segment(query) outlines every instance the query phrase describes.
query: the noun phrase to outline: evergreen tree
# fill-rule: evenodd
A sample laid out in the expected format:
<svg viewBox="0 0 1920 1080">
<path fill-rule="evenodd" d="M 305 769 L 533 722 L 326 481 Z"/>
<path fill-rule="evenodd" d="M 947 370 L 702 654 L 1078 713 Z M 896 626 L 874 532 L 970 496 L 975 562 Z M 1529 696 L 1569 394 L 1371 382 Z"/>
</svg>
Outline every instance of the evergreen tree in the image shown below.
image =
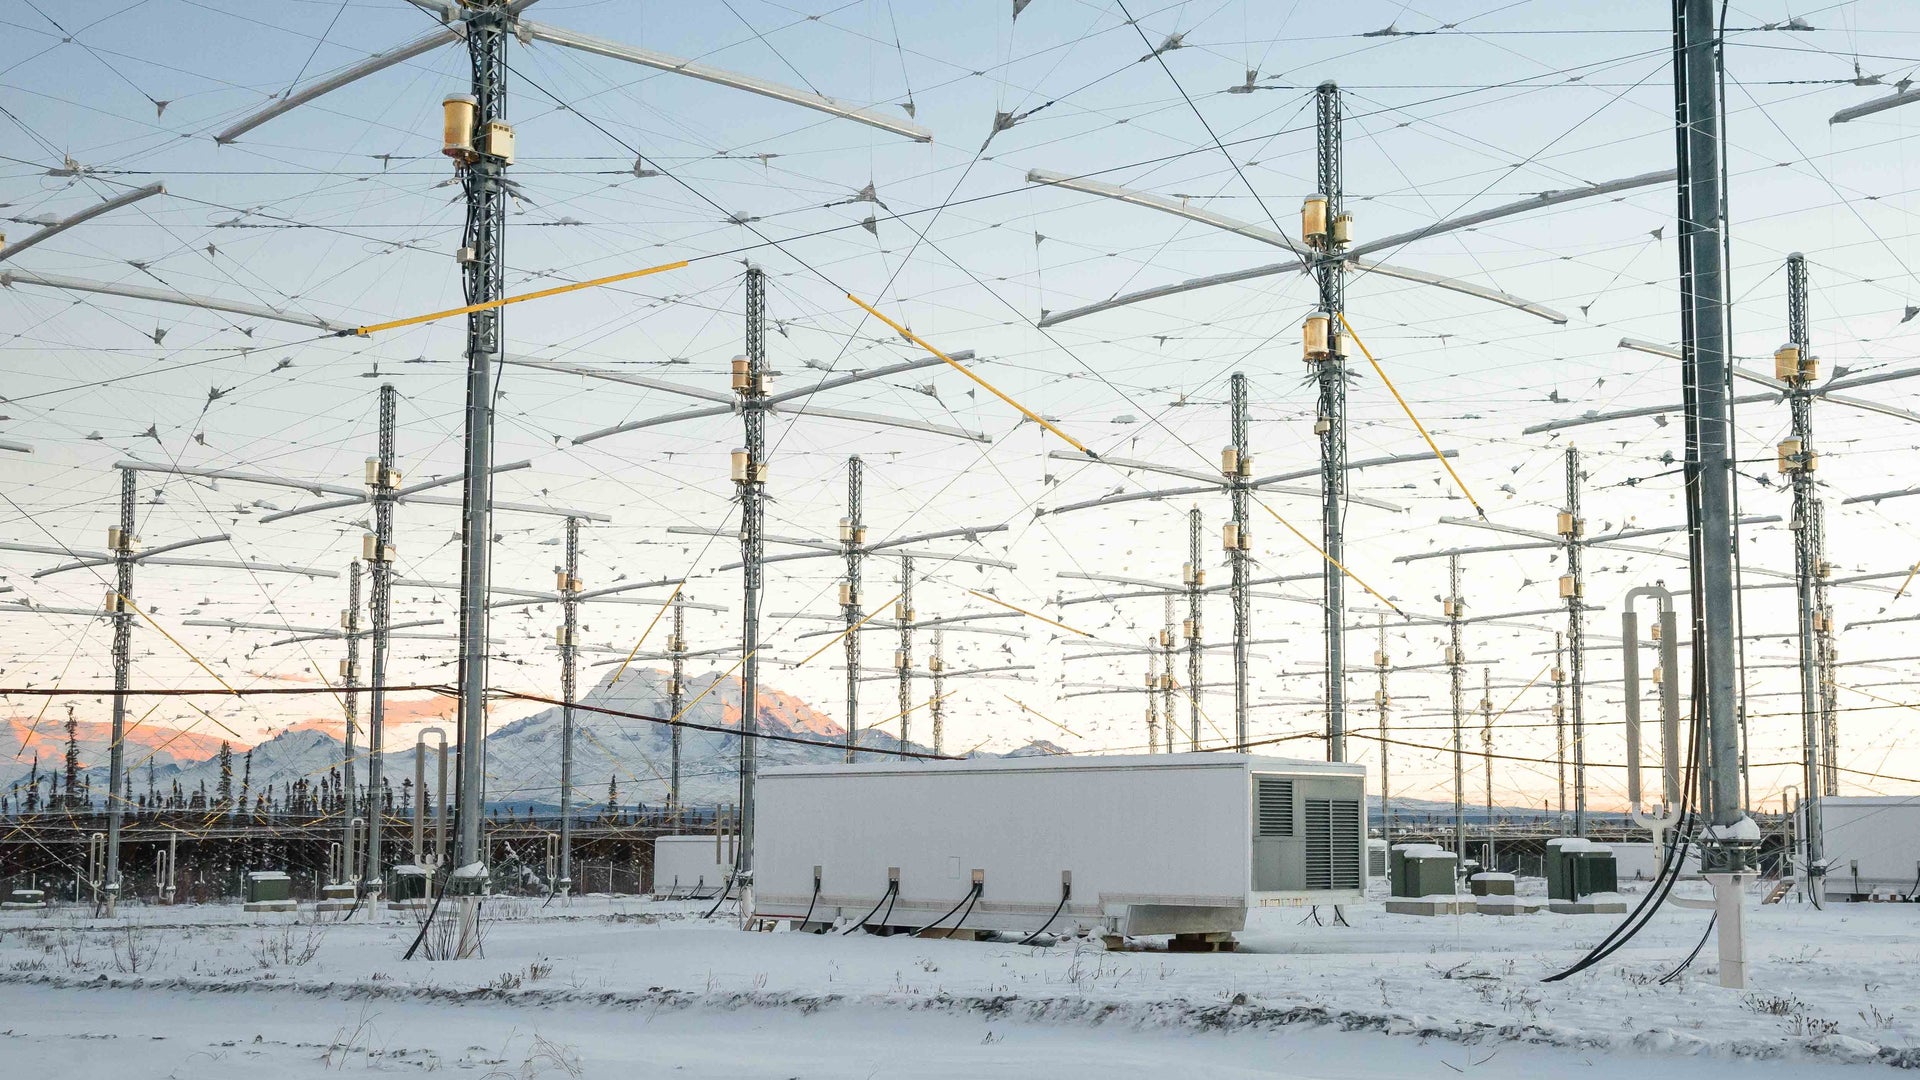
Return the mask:
<svg viewBox="0 0 1920 1080">
<path fill-rule="evenodd" d="M 77 742 L 77 719 L 73 704 L 68 704 L 66 725 L 67 741 L 64 765 L 64 785 L 67 791 L 69 807 L 74 805 L 78 790 L 78 777 L 80 766 L 80 760 Z"/>
<path fill-rule="evenodd" d="M 238 805 L 244 809 L 248 806 L 248 797 L 251 785 L 251 764 L 253 749 L 249 748 L 244 755 L 241 784 L 238 799 Z"/>
<path fill-rule="evenodd" d="M 40 805 L 39 792 L 38 752 L 33 757 L 28 785 L 28 795 L 25 810 L 30 812 L 38 810 Z"/>
<path fill-rule="evenodd" d="M 606 816 L 610 819 L 616 815 L 617 811 L 618 792 L 616 775 L 610 774 L 605 812 Z"/>
<path fill-rule="evenodd" d="M 147 760 L 147 794 L 146 798 L 149 805 L 157 805 L 158 799 L 154 758 L 151 754 Z"/>
<path fill-rule="evenodd" d="M 232 753 L 230 743 L 226 740 L 222 740 L 218 753 L 218 777 L 215 793 L 215 807 L 223 812 L 230 810 L 233 802 L 233 782 Z"/>
</svg>

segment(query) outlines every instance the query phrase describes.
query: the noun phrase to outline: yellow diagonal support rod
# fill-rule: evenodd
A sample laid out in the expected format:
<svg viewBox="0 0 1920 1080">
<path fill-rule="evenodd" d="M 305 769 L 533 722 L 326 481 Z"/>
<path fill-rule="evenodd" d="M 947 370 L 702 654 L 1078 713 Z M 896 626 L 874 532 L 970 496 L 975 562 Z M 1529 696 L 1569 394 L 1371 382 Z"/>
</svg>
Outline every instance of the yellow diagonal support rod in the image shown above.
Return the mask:
<svg viewBox="0 0 1920 1080">
<path fill-rule="evenodd" d="M 1385 372 L 1383 368 L 1360 339 L 1342 311 L 1338 316 L 1342 325 L 1368 360 L 1373 369 L 1460 490 L 1474 507 L 1480 517 L 1485 518 L 1484 510 L 1447 459 Z"/>
<path fill-rule="evenodd" d="M 1381 602 L 1385 604 L 1404 618 L 1406 613 L 1390 600 L 1380 594 L 1338 560 L 1329 555 L 1325 550 L 1264 502 L 1256 499 L 1254 501 L 1269 513 L 1272 517 L 1315 551 L 1324 560 Z"/>
<path fill-rule="evenodd" d="M 378 332 L 434 321 L 445 318 L 487 310 L 527 301 L 545 298 L 585 289 L 608 285 L 689 266 L 687 259 L 674 262 L 504 298 L 402 319 L 339 331 L 335 336 L 368 336 Z"/>
<path fill-rule="evenodd" d="M 1092 634 L 1038 614 L 990 595 L 969 589 L 965 591 L 971 595 L 1037 620 L 1082 636 L 1092 637 Z"/>
<path fill-rule="evenodd" d="M 901 592 L 896 594 L 857 622 L 836 635 L 814 652 L 793 667 L 803 666 L 852 633 L 857 631 L 901 597 Z"/>
<path fill-rule="evenodd" d="M 1912 582 L 1916 574 L 1920 572 L 1920 561 L 1916 563 L 1907 576 L 1900 587 L 1896 592 L 1894 600 L 1899 600 L 1904 594 L 1908 587 Z"/>
<path fill-rule="evenodd" d="M 120 602 L 147 621 L 154 629 L 158 631 L 198 666 L 217 681 L 229 693 L 237 696 L 238 692 L 197 656 L 149 615 L 138 607 L 130 598 L 116 593 Z"/>
<path fill-rule="evenodd" d="M 661 607 L 615 673 L 609 685 L 617 685 L 619 679 L 652 631 L 680 593 L 684 585 L 684 580 L 674 586 L 676 587 Z"/>
<path fill-rule="evenodd" d="M 1550 661 L 1524 686 L 1515 694 L 1512 700 L 1488 721 L 1489 725 L 1496 723 L 1519 701 L 1521 697 L 1537 683 L 1553 666 Z"/>
<path fill-rule="evenodd" d="M 1057 436 L 1091 459 L 1099 459 L 1097 454 L 1050 422 L 1038 415 L 902 325 L 894 321 L 849 292 L 846 298 L 905 338 L 941 360 L 1032 420 Z"/>
<path fill-rule="evenodd" d="M 1019 707 L 1023 713 L 1030 713 L 1064 732 L 1076 738 L 1085 738 L 1077 733 L 1016 698 L 1003 694 L 1004 698 Z"/>
<path fill-rule="evenodd" d="M 867 724 L 869 728 L 876 728 L 908 715 L 913 712 L 953 696 L 960 691 L 955 690 L 928 699 L 876 722 Z"/>
</svg>

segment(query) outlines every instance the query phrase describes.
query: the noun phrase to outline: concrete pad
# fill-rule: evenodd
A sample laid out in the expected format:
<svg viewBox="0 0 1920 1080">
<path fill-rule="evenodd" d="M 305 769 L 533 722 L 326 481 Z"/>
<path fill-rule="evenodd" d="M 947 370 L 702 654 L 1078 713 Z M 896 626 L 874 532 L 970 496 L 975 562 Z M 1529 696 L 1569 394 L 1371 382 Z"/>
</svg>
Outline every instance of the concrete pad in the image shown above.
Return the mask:
<svg viewBox="0 0 1920 1080">
<path fill-rule="evenodd" d="M 1431 896 L 1419 898 L 1391 898 L 1386 901 L 1385 908 L 1389 914 L 1432 916 L 1467 914 L 1475 911 L 1475 900 L 1470 897 L 1450 897 Z"/>
</svg>

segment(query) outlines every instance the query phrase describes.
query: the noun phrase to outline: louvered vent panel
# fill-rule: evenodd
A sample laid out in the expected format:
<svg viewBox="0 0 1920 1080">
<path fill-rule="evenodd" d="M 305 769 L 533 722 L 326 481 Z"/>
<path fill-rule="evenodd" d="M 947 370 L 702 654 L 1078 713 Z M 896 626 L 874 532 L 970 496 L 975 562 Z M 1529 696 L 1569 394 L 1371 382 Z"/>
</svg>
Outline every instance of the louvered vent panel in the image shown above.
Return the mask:
<svg viewBox="0 0 1920 1080">
<path fill-rule="evenodd" d="M 1293 837 L 1296 833 L 1294 814 L 1294 787 L 1291 780 L 1256 777 L 1256 835 L 1260 837 Z"/>
</svg>

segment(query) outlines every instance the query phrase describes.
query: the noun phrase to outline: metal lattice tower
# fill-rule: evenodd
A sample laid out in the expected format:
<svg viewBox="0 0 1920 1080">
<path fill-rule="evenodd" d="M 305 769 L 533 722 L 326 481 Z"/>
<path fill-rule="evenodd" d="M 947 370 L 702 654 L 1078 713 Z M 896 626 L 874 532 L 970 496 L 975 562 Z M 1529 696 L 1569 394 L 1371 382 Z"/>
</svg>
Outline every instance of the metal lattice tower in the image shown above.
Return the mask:
<svg viewBox="0 0 1920 1080">
<path fill-rule="evenodd" d="M 1199 696 L 1202 683 L 1202 658 L 1204 650 L 1202 640 L 1202 591 L 1206 579 L 1202 560 L 1202 514 L 1196 504 L 1189 510 L 1189 559 L 1183 575 L 1188 592 L 1188 615 L 1183 629 L 1187 640 L 1188 659 L 1189 731 L 1189 751 L 1198 752 L 1201 740 L 1201 711 Z"/>
<path fill-rule="evenodd" d="M 1830 566 L 1825 557 L 1825 504 L 1816 500 L 1812 505 L 1816 549 L 1819 555 L 1816 570 L 1814 597 L 1819 616 L 1820 706 L 1821 713 L 1823 782 L 1821 792 L 1823 796 L 1838 796 L 1838 710 L 1836 676 L 1837 654 L 1834 629 L 1835 625 L 1828 589 Z"/>
<path fill-rule="evenodd" d="M 1338 87 L 1327 81 L 1316 90 L 1317 175 L 1320 191 L 1326 198 L 1329 233 L 1312 262 L 1320 309 L 1332 319 L 1331 350 L 1314 365 L 1319 389 L 1315 429 L 1320 441 L 1324 564 L 1323 568 L 1327 746 L 1329 761 L 1346 760 L 1344 656 L 1345 597 L 1343 573 L 1347 446 L 1347 373 L 1339 326 L 1345 305 L 1345 244 L 1337 238 L 1345 231 L 1336 224 L 1343 216 L 1342 115 Z"/>
<path fill-rule="evenodd" d="M 1223 464 L 1229 487 L 1233 519 L 1226 533 L 1226 546 L 1232 581 L 1230 593 L 1233 616 L 1232 648 L 1234 669 L 1235 749 L 1244 753 L 1249 741 L 1249 670 L 1248 643 L 1251 639 L 1251 614 L 1249 588 L 1251 557 L 1250 505 L 1251 493 L 1247 483 L 1251 476 L 1251 456 L 1248 437 L 1249 409 L 1246 377 L 1236 372 L 1231 377 L 1230 457 Z"/>
<path fill-rule="evenodd" d="M 847 516 L 841 526 L 841 542 L 845 547 L 846 579 L 841 598 L 842 613 L 847 629 L 844 639 L 847 672 L 846 763 L 853 763 L 856 757 L 855 748 L 858 744 L 858 689 L 860 665 L 860 634 L 855 631 L 863 616 L 861 590 L 865 537 L 863 517 L 863 464 L 858 455 L 849 456 L 847 467 Z"/>
<path fill-rule="evenodd" d="M 465 445 L 461 557 L 458 839 L 455 863 L 464 872 L 451 883 L 458 892 L 474 894 L 484 891 L 486 854 L 482 831 L 487 674 L 488 602 L 492 526 L 493 374 L 503 350 L 503 309 L 496 307 L 467 314 Z M 507 203 L 506 160 L 489 153 L 478 153 L 460 169 L 466 204 L 462 270 L 464 299 L 470 305 L 504 298 L 504 247 Z M 471 67 L 471 93 L 475 100 L 472 146 L 490 145 L 489 125 L 505 122 L 509 3 L 481 0 L 467 18 L 466 38 Z M 478 942 L 464 933 L 460 955 L 469 955 Z"/>
<path fill-rule="evenodd" d="M 1794 252 L 1787 258 L 1789 343 L 1776 357 L 1776 375 L 1790 386 L 1791 441 L 1780 448 L 1779 465 L 1791 484 L 1798 628 L 1803 750 L 1803 785 L 1809 862 L 1823 858 L 1818 797 L 1826 794 L 1823 665 L 1825 650 L 1820 631 L 1822 620 L 1818 571 L 1821 559 L 1818 499 L 1812 469 L 1812 385 L 1814 373 L 1807 308 L 1807 271 L 1804 256 Z"/>
<path fill-rule="evenodd" d="M 685 606 L 683 597 L 677 594 L 673 599 L 672 634 L 668 646 L 671 664 L 669 691 L 669 717 L 679 718 L 684 708 L 686 643 L 685 634 Z M 677 812 L 681 804 L 682 727 L 676 722 L 671 729 L 671 751 L 669 803 Z"/>
<path fill-rule="evenodd" d="M 1482 715 L 1482 735 L 1484 764 L 1486 827 L 1485 870 L 1497 871 L 1494 832 L 1494 805 L 1493 710 L 1491 695 L 1490 668 L 1483 666 L 1483 690 L 1479 705 Z"/>
<path fill-rule="evenodd" d="M 905 760 L 910 724 L 913 641 L 913 561 L 911 557 L 902 557 L 900 575 L 900 595 L 896 603 L 895 615 L 899 633 L 895 661 L 898 684 L 898 704 L 901 729 L 899 752 L 901 759 Z"/>
<path fill-rule="evenodd" d="M 1159 670 L 1160 652 L 1150 648 L 1147 653 L 1146 694 L 1147 753 L 1154 753 L 1158 751 L 1160 738 L 1159 729 L 1159 693 L 1161 676 Z"/>
<path fill-rule="evenodd" d="M 562 715 L 560 756 L 559 839 L 559 865 L 555 891 L 563 895 L 570 894 L 571 874 L 574 710 L 578 653 L 578 597 L 582 584 L 578 574 L 578 518 L 568 517 L 565 522 L 565 551 L 564 564 L 557 581 L 563 620 L 558 642 L 561 664 Z"/>
<path fill-rule="evenodd" d="M 932 684 L 932 696 L 929 703 L 932 729 L 932 750 L 935 755 L 943 754 L 943 714 L 944 678 L 943 635 L 941 630 L 935 629 L 933 634 L 929 666 Z"/>
<path fill-rule="evenodd" d="M 341 626 L 345 634 L 346 656 L 341 665 L 340 675 L 344 720 L 342 756 L 342 780 L 346 797 L 342 807 L 342 853 L 355 851 L 354 803 L 357 797 L 354 762 L 355 731 L 358 725 L 359 652 L 360 643 L 359 624 L 362 569 L 360 561 L 354 560 L 349 566 L 349 606 L 342 612 Z M 341 883 L 356 883 L 363 875 L 343 860 Z M 374 789 L 369 786 L 369 810 L 379 805 L 373 801 Z"/>
<path fill-rule="evenodd" d="M 1162 711 L 1164 718 L 1164 750 L 1170 754 L 1174 752 L 1176 723 L 1175 718 L 1175 696 L 1177 683 L 1175 657 L 1175 652 L 1178 630 L 1174 595 L 1170 593 L 1164 597 L 1163 629 L 1160 635 L 1160 643 L 1163 653 L 1163 670 L 1160 687 L 1162 694 Z"/>
<path fill-rule="evenodd" d="M 766 359 L 765 272 L 756 265 L 746 272 L 746 367 L 744 385 L 739 388 L 745 432 L 744 462 L 734 475 L 741 505 L 741 538 L 743 567 L 742 682 L 740 730 L 740 768 L 739 844 L 735 874 L 739 889 L 742 925 L 752 914 L 752 863 L 757 765 L 758 648 L 759 610 L 764 573 L 764 492 L 768 466 L 765 402 L 770 374 Z"/>
<path fill-rule="evenodd" d="M 1391 844 L 1392 832 L 1392 818 L 1390 798 L 1389 745 L 1389 712 L 1391 705 L 1389 686 L 1390 659 L 1387 650 L 1387 637 L 1384 614 L 1379 619 L 1376 653 L 1374 657 L 1378 680 L 1376 699 L 1381 777 L 1381 791 L 1382 835 Z"/>
<path fill-rule="evenodd" d="M 1568 611 L 1567 645 L 1571 688 L 1571 731 L 1573 762 L 1574 809 L 1573 830 L 1576 836 L 1586 835 L 1587 793 L 1585 765 L 1584 688 L 1584 603 L 1583 542 L 1584 526 L 1580 505 L 1581 483 L 1579 450 L 1570 444 L 1565 450 L 1565 507 L 1560 517 L 1558 531 L 1562 538 L 1567 570 L 1560 589 Z"/>
<path fill-rule="evenodd" d="M 1462 635 L 1464 601 L 1461 597 L 1459 555 L 1449 556 L 1449 595 L 1445 607 L 1449 630 L 1449 644 L 1446 655 L 1450 684 L 1450 705 L 1452 725 L 1452 750 L 1454 782 L 1454 815 L 1456 850 L 1463 866 L 1467 857 L 1464 818 L 1463 699 L 1464 658 Z"/>
<path fill-rule="evenodd" d="M 1567 814 L 1567 760 L 1568 756 L 1565 695 L 1566 681 L 1564 636 L 1560 633 L 1555 633 L 1555 659 L 1552 671 L 1554 690 L 1553 717 L 1556 739 L 1557 790 L 1558 794 L 1557 811 L 1559 817 L 1563 822 Z"/>
<path fill-rule="evenodd" d="M 137 491 L 136 473 L 122 468 L 118 532 L 109 546 L 115 568 L 115 596 L 107 606 L 113 625 L 112 661 L 114 670 L 114 682 L 109 759 L 107 864 L 104 871 L 107 915 L 114 915 L 120 888 L 120 840 L 125 809 L 121 795 L 123 786 L 126 701 L 130 678 L 133 580 L 133 571 L 136 542 L 134 534 Z"/>
<path fill-rule="evenodd" d="M 368 815 L 366 854 L 367 860 L 366 885 L 376 900 L 382 885 L 381 859 L 384 817 L 383 772 L 385 693 L 391 620 L 392 564 L 394 553 L 394 501 L 400 478 L 395 466 L 397 392 L 392 384 L 383 384 L 379 391 L 378 458 L 371 488 L 374 513 L 373 557 L 370 561 L 371 595 L 368 610 L 373 630 L 367 739 L 369 790 L 375 810 Z"/>
</svg>

